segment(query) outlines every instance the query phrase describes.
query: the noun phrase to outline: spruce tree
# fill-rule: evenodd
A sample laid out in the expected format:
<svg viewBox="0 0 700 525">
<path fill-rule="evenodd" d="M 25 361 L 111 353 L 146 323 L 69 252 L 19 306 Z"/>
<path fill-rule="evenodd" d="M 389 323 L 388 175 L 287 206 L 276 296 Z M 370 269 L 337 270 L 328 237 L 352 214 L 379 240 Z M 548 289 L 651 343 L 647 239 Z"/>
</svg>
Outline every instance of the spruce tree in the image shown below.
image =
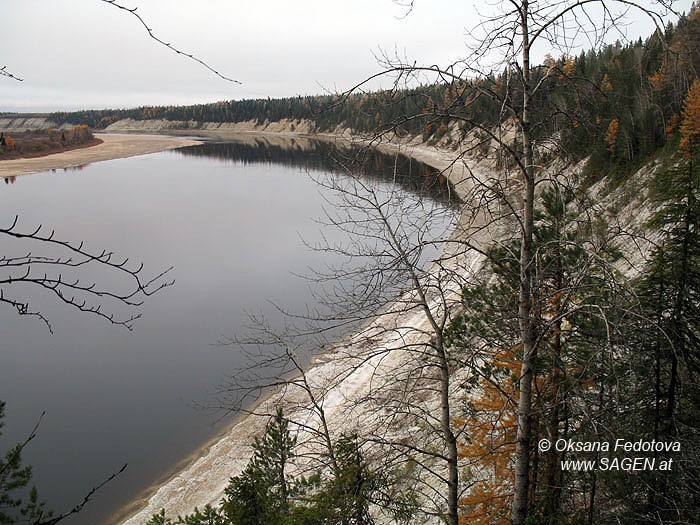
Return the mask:
<svg viewBox="0 0 700 525">
<path fill-rule="evenodd" d="M 253 444 L 254 454 L 246 468 L 240 475 L 232 478 L 225 492 L 226 497 L 222 507 L 224 514 L 231 523 L 242 525 L 253 525 L 264 523 L 272 525 L 284 523 L 290 512 L 290 485 L 285 470 L 289 461 L 293 456 L 293 449 L 297 440 L 289 433 L 289 421 L 283 417 L 282 409 L 278 409 L 273 419 L 267 424 L 265 433 L 262 438 L 256 438 Z"/>
<path fill-rule="evenodd" d="M 657 440 L 681 442 L 681 453 L 674 456 L 675 468 L 668 472 L 653 472 L 645 478 L 647 501 L 646 514 L 668 520 L 682 519 L 692 523 L 700 518 L 700 485 L 696 480 L 700 461 L 697 457 L 700 410 L 700 389 L 698 383 L 700 371 L 700 83 L 696 80 L 685 99 L 679 151 L 683 157 L 677 165 L 656 175 L 654 187 L 658 208 L 647 225 L 661 233 L 661 238 L 653 251 L 646 271 L 637 284 L 644 322 L 635 335 L 641 358 L 638 367 L 642 393 L 641 402 L 647 434 Z"/>
<path fill-rule="evenodd" d="M 38 523 L 44 518 L 49 518 L 52 514 L 44 509 L 44 502 L 39 500 L 36 487 L 29 486 L 32 476 L 32 468 L 22 464 L 22 449 L 34 435 L 33 432 L 24 443 L 17 444 L 6 452 L 4 457 L 0 456 L 0 524 L 11 524 L 24 522 L 31 523 Z M 5 406 L 4 402 L 0 400 L 0 430 L 4 425 L 3 421 Z"/>
</svg>

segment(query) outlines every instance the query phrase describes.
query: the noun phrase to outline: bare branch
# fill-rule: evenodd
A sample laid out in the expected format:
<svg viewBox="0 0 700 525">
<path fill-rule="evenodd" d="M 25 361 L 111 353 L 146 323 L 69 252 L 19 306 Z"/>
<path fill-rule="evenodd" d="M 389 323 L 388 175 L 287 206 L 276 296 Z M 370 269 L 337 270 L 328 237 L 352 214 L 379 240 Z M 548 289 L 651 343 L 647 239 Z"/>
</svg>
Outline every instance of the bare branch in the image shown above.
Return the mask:
<svg viewBox="0 0 700 525">
<path fill-rule="evenodd" d="M 4 66 L 0 67 L 0 76 L 4 76 L 21 82 L 23 79 L 16 76 L 8 71 L 6 70 L 7 66 Z"/>
<path fill-rule="evenodd" d="M 92 488 L 85 496 L 81 502 L 68 511 L 50 519 L 45 521 L 39 521 L 33 525 L 54 525 L 59 522 L 72 515 L 81 512 L 84 507 L 90 502 L 95 493 L 101 489 L 119 475 L 127 469 L 127 464 L 125 464 L 117 471 L 112 474 L 106 479 L 98 485 Z"/>
<path fill-rule="evenodd" d="M 68 255 L 34 255 L 30 252 L 25 255 L 16 257 L 0 256 L 0 270 L 8 270 L 0 279 L 0 301 L 13 306 L 20 315 L 37 316 L 53 331 L 49 321 L 43 314 L 30 308 L 28 301 L 12 298 L 4 290 L 19 284 L 25 284 L 47 291 L 60 301 L 81 311 L 93 314 L 117 325 L 132 329 L 132 322 L 141 317 L 139 313 L 120 315 L 103 309 L 108 305 L 104 300 L 133 309 L 141 306 L 144 298 L 150 296 L 166 287 L 171 286 L 175 282 L 163 280 L 172 268 L 168 268 L 151 278 L 143 279 L 143 264 L 133 267 L 128 264 L 130 260 L 115 261 L 113 253 L 108 251 L 92 252 L 85 249 L 82 242 L 77 244 L 57 239 L 54 232 L 43 234 L 41 225 L 28 233 L 18 230 L 18 219 L 16 215 L 11 225 L 0 229 L 0 235 L 31 243 L 45 250 L 50 247 L 61 251 Z M 65 277 L 61 272 L 67 269 L 80 269 L 89 265 L 107 270 L 124 277 L 129 284 L 125 292 L 100 287 L 94 282 L 85 282 L 78 276 Z"/>
<path fill-rule="evenodd" d="M 137 7 L 131 8 L 125 7 L 117 2 L 117 0 L 100 0 L 104 2 L 129 13 L 135 17 L 144 28 L 151 39 L 166 47 L 178 55 L 182 55 L 198 63 L 222 79 L 232 83 L 241 84 L 241 82 L 223 75 L 201 59 L 190 53 L 185 52 L 156 36 L 153 31 L 137 11 Z"/>
</svg>

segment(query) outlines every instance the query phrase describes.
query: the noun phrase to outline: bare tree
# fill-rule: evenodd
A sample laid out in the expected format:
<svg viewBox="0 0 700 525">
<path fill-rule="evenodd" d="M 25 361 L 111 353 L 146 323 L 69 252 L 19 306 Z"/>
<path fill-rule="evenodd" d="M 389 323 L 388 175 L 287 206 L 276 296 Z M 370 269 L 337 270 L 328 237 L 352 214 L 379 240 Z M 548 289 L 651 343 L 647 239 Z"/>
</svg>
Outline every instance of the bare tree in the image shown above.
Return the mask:
<svg viewBox="0 0 700 525">
<path fill-rule="evenodd" d="M 643 2 L 593 0 L 545 2 L 513 0 L 493 6 L 493 11 L 481 15 L 481 21 L 470 33 L 471 43 L 470 52 L 464 60 L 447 67 L 415 65 L 384 55 L 385 73 L 394 74 L 396 87 L 412 82 L 416 75 L 428 73 L 443 82 L 461 83 L 474 94 L 468 105 L 483 97 L 498 103 L 500 111 L 497 123 L 486 123 L 477 116 L 470 116 L 452 106 L 437 109 L 433 114 L 441 118 L 463 121 L 467 127 L 478 130 L 499 147 L 491 151 L 505 156 L 511 169 L 502 187 L 507 189 L 507 200 L 513 212 L 510 217 L 515 220 L 520 241 L 519 270 L 519 324 L 522 359 L 518 385 L 517 430 L 514 473 L 512 523 L 522 525 L 527 517 L 531 454 L 531 429 L 533 394 L 533 373 L 538 361 L 538 334 L 536 330 L 536 312 L 540 310 L 534 274 L 535 256 L 533 249 L 534 212 L 537 189 L 543 183 L 541 157 L 538 152 L 560 150 L 555 133 L 541 133 L 560 108 L 553 108 L 551 113 L 537 119 L 533 115 L 533 103 L 539 93 L 553 76 L 565 73 L 555 69 L 535 65 L 532 60 L 538 47 L 552 53 L 569 54 L 583 44 L 595 48 L 604 43 L 613 32 L 620 38 L 625 39 L 625 24 L 630 11 L 637 11 L 649 17 L 659 29 L 663 26 L 663 17 L 673 12 L 669 1 Z M 413 7 L 412 1 L 404 4 L 409 14 Z M 421 116 L 406 116 L 405 120 Z"/>
<path fill-rule="evenodd" d="M 262 320 L 256 320 L 256 333 L 247 341 L 234 337 L 228 342 L 273 345 L 282 350 L 270 359 L 268 349 L 254 356 L 257 367 L 245 371 L 251 386 L 242 385 L 243 375 L 237 374 L 233 390 L 238 394 L 260 393 L 261 387 L 282 387 L 284 394 L 274 398 L 280 403 L 293 404 L 284 411 L 309 437 L 298 441 L 311 453 L 322 450 L 329 464 L 333 464 L 332 443 L 346 430 L 357 434 L 368 454 L 387 473 L 399 467 L 418 491 L 426 514 L 443 517 L 452 525 L 458 522 L 459 483 L 457 437 L 452 406 L 456 397 L 452 378 L 463 365 L 449 350 L 444 336 L 461 298 L 461 291 L 479 266 L 484 250 L 479 247 L 487 228 L 479 222 L 485 215 L 478 210 L 462 215 L 458 233 L 454 232 L 463 207 L 454 187 L 448 205 L 437 203 L 425 195 L 413 195 L 396 182 L 405 175 L 395 165 L 394 178 L 380 185 L 364 177 L 357 166 L 365 150 L 352 158 L 339 159 L 345 174 L 316 177 L 317 182 L 331 192 L 323 224 L 342 231 L 347 242 L 324 242 L 314 248 L 341 258 L 342 264 L 313 271 L 308 278 L 322 288 L 317 298 L 320 307 L 304 314 L 285 312 L 300 324 L 279 336 Z M 309 354 L 308 346 L 324 347 L 325 359 L 307 371 L 298 355 Z M 341 329 L 354 335 L 328 346 L 327 337 Z M 478 179 L 465 182 L 462 197 L 478 186 Z M 471 177 L 467 167 L 453 170 L 465 179 Z M 253 410 L 257 413 L 271 413 L 267 403 Z M 436 183 L 445 174 L 438 174 L 431 179 Z"/>
</svg>

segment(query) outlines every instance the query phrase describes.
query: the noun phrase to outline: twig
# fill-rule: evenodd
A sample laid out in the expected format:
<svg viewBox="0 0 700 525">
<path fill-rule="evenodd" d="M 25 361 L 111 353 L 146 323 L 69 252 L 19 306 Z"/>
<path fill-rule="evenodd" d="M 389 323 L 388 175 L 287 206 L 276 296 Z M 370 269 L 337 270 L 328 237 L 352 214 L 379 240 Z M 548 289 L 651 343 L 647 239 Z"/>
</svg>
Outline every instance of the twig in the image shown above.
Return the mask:
<svg viewBox="0 0 700 525">
<path fill-rule="evenodd" d="M 0 76 L 4 76 L 21 82 L 23 81 L 23 79 L 16 76 L 9 72 L 6 68 L 8 66 L 2 66 L 0 69 Z"/>
<path fill-rule="evenodd" d="M 101 0 L 104 2 L 129 13 L 138 19 L 138 20 L 148 33 L 149 37 L 166 47 L 177 54 L 182 55 L 198 63 L 216 75 L 224 80 L 238 84 L 242 83 L 239 81 L 225 76 L 213 68 L 207 63 L 190 53 L 185 52 L 164 41 L 156 36 L 151 28 L 146 23 L 142 17 L 137 12 L 137 8 L 129 8 L 119 4 L 114 0 Z"/>
</svg>

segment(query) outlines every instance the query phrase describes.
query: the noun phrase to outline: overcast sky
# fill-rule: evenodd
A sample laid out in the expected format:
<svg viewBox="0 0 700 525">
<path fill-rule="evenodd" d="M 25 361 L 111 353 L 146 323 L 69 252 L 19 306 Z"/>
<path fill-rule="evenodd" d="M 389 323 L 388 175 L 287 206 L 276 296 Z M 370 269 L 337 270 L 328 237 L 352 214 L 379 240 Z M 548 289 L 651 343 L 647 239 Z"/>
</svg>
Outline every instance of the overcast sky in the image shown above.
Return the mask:
<svg viewBox="0 0 700 525">
<path fill-rule="evenodd" d="M 135 7 L 159 38 L 202 59 L 225 75 L 241 81 L 240 85 L 224 81 L 189 59 L 179 56 L 150 39 L 136 17 L 98 0 L 0 0 L 0 66 L 24 79 L 23 83 L 0 76 L 0 111 L 47 111 L 61 109 L 131 107 L 135 106 L 204 103 L 220 100 L 303 95 L 348 89 L 360 80 L 380 70 L 375 56 L 382 50 L 419 63 L 446 65 L 466 56 L 467 30 L 478 22 L 478 13 L 497 8 L 499 3 L 482 0 L 416 0 L 413 11 L 405 17 L 406 9 L 389 0 L 119 0 L 124 6 Z M 640 17 L 631 17 L 626 30 L 630 37 L 648 36 L 652 25 Z M 675 5 L 681 11 L 688 11 L 692 0 L 680 0 Z"/>
</svg>

